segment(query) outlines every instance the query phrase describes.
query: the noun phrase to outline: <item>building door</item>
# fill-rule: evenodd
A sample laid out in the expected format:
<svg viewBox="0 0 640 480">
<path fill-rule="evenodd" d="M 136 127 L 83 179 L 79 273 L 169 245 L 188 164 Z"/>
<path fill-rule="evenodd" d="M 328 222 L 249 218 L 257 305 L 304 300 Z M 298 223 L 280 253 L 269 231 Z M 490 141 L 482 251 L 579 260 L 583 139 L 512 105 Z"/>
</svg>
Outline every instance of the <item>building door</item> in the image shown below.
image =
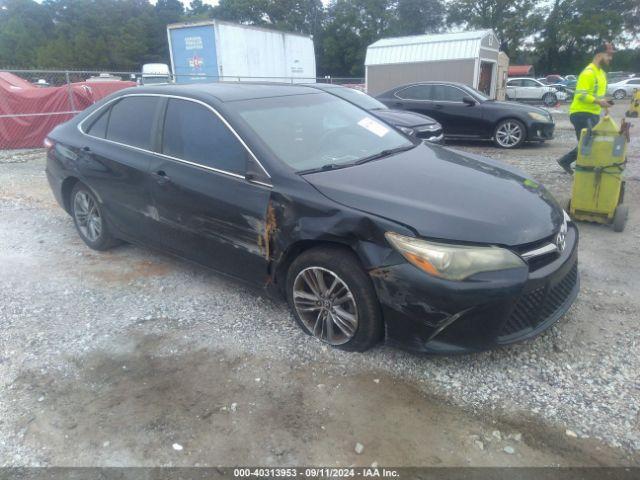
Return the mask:
<svg viewBox="0 0 640 480">
<path fill-rule="evenodd" d="M 491 91 L 493 74 L 493 70 L 494 64 L 490 62 L 481 61 L 478 85 L 478 90 L 484 93 L 488 96 L 491 96 Z"/>
</svg>

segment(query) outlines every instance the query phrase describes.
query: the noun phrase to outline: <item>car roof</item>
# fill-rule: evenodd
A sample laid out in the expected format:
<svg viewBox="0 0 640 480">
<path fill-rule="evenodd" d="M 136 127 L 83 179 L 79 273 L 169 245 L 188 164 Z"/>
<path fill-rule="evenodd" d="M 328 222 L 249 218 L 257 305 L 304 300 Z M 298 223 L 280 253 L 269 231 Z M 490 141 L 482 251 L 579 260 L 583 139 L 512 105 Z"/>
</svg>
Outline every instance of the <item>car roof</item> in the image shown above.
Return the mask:
<svg viewBox="0 0 640 480">
<path fill-rule="evenodd" d="M 319 94 L 318 90 L 299 85 L 262 82 L 212 82 L 210 83 L 173 84 L 153 85 L 134 87 L 135 93 L 141 94 L 148 93 L 172 95 L 179 95 L 196 98 L 212 97 L 222 102 L 229 102 L 252 99 L 308 94 Z"/>
<path fill-rule="evenodd" d="M 447 85 L 461 87 L 465 87 L 470 88 L 465 84 L 460 82 L 442 81 L 437 81 L 434 80 L 430 81 L 423 81 L 410 83 L 398 86 L 392 89 L 391 91 L 396 91 L 396 90 L 416 85 L 426 85 L 430 84 L 443 85 Z"/>
<path fill-rule="evenodd" d="M 299 85 L 311 88 L 314 88 L 324 90 L 335 88 L 335 89 L 348 88 L 341 85 L 325 83 L 317 82 L 319 83 L 311 83 L 299 84 Z"/>
</svg>

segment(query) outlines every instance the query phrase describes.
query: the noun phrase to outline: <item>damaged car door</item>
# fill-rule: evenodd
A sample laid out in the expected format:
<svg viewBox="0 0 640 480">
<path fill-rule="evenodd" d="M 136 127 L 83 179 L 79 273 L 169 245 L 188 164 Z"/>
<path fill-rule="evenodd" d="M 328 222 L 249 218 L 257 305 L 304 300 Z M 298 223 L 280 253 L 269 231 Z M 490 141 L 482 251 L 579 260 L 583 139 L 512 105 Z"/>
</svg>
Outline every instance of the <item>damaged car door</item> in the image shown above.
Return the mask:
<svg viewBox="0 0 640 480">
<path fill-rule="evenodd" d="M 154 222 L 150 217 L 151 201 L 147 187 L 149 166 L 154 156 L 152 149 L 156 141 L 155 135 L 161 107 L 161 98 L 149 96 L 126 96 L 95 112 L 79 125 L 79 130 L 84 134 L 79 148 L 71 147 L 76 153 L 77 174 L 94 192 L 103 203 L 110 220 L 118 230 L 135 239 L 147 241 Z"/>
<path fill-rule="evenodd" d="M 179 255 L 244 280 L 254 280 L 266 271 L 266 249 L 264 239 L 266 212 L 271 189 L 268 184 L 252 182 L 246 179 L 247 163 L 254 160 L 235 132 L 211 106 L 193 99 L 167 97 L 159 151 L 150 168 L 151 191 L 156 210 L 157 239 L 163 247 Z"/>
</svg>

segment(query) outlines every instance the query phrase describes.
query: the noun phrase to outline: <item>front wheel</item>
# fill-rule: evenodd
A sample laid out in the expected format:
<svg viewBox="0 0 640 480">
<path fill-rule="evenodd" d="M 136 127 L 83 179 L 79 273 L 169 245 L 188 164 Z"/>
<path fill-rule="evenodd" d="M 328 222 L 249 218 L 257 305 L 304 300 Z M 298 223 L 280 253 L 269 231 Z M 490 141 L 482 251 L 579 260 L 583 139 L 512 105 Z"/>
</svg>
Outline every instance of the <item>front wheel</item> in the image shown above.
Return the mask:
<svg viewBox="0 0 640 480">
<path fill-rule="evenodd" d="M 494 133 L 494 143 L 501 148 L 514 148 L 520 146 L 525 141 L 526 133 L 524 124 L 518 120 L 514 119 L 507 119 L 499 122 L 496 127 Z"/>
<path fill-rule="evenodd" d="M 622 89 L 618 89 L 620 90 L 616 90 L 613 94 L 613 97 L 618 100 L 624 99 L 626 95 L 626 91 Z"/>
<path fill-rule="evenodd" d="M 377 297 L 371 281 L 360 265 L 354 254 L 347 250 L 337 247 L 321 247 L 306 251 L 294 260 L 288 271 L 287 280 L 287 298 L 299 326 L 308 334 L 334 347 L 352 351 L 363 351 L 370 348 L 381 340 L 383 329 L 382 317 Z"/>
<path fill-rule="evenodd" d="M 558 102 L 557 96 L 555 94 L 551 93 L 547 93 L 542 97 L 542 101 L 545 106 L 550 107 L 556 105 Z"/>
</svg>

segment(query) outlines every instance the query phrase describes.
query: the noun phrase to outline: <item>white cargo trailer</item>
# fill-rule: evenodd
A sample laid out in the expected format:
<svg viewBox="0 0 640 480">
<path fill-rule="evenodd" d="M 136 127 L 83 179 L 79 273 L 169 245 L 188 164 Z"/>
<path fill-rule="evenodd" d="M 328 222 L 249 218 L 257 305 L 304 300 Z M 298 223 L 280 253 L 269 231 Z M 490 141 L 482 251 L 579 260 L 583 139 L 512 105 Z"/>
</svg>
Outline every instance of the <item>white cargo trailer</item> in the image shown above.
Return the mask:
<svg viewBox="0 0 640 480">
<path fill-rule="evenodd" d="M 313 82 L 316 76 L 316 68 L 314 48 L 312 38 L 308 36 L 231 23 L 217 20 L 203 22 L 171 24 L 167 28 L 172 73 L 177 83 L 237 80 L 246 81 Z"/>
</svg>

